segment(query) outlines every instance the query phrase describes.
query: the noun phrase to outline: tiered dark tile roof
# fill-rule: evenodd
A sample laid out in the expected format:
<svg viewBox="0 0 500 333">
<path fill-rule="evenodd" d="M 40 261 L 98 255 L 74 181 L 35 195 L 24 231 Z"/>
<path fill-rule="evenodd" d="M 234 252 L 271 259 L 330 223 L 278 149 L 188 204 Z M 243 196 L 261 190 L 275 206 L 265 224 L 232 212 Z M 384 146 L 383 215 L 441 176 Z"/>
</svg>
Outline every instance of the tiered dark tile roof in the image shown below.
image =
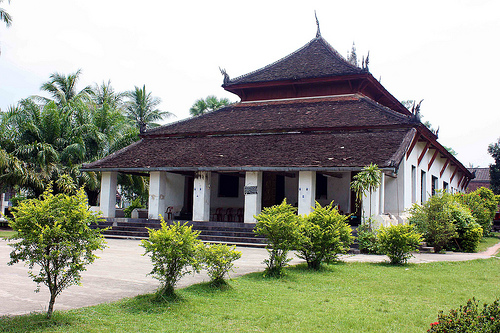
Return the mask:
<svg viewBox="0 0 500 333">
<path fill-rule="evenodd" d="M 388 108 L 382 106 L 360 95 L 348 95 L 343 96 L 282 100 L 260 102 L 238 103 L 198 117 L 192 118 L 169 125 L 149 130 L 144 136 L 205 135 L 219 133 L 256 133 L 279 131 L 315 130 L 336 128 L 371 127 L 407 125 L 412 123 L 411 117 L 405 116 Z"/>
<path fill-rule="evenodd" d="M 396 169 L 412 141 L 417 139 L 416 132 L 432 142 L 436 140 L 435 135 L 428 130 L 369 74 L 368 70 L 352 65 L 336 52 L 322 37 L 318 36 L 298 50 L 274 63 L 253 72 L 233 79 L 225 78 L 224 88 L 237 94 L 244 101 L 202 116 L 189 119 L 147 131 L 140 141 L 102 159 L 84 166 L 84 170 L 148 171 L 152 170 L 179 171 L 214 170 L 283 170 L 351 168 L 357 170 L 371 163 L 376 163 L 379 167 Z M 460 164 L 440 144 L 432 143 L 455 163 Z M 299 94 L 295 89 L 299 84 L 306 88 Z"/>
<path fill-rule="evenodd" d="M 189 119 L 148 131 L 139 142 L 111 155 L 104 159 L 83 167 L 88 169 L 111 168 L 124 170 L 129 169 L 139 169 L 150 170 L 154 168 L 196 170 L 200 168 L 245 169 L 262 167 L 267 168 L 303 168 L 362 167 L 370 163 L 375 163 L 382 167 L 396 167 L 400 161 L 415 134 L 411 118 L 393 111 L 359 95 L 342 96 L 265 102 L 239 103 L 199 117 Z"/>
<path fill-rule="evenodd" d="M 156 169 L 193 171 L 198 170 L 225 170 L 261 168 L 273 168 L 283 170 L 307 168 L 363 167 L 369 163 L 375 163 L 382 167 L 394 167 L 398 165 L 415 133 L 413 128 L 370 130 L 313 133 L 297 133 L 250 135 L 209 136 L 199 137 L 147 137 L 136 143 L 99 161 L 86 165 L 86 169 L 141 170 L 152 170 Z"/>
<path fill-rule="evenodd" d="M 242 84 L 275 81 L 292 80 L 350 75 L 357 74 L 366 73 L 365 70 L 353 65 L 348 62 L 325 40 L 320 36 L 315 38 L 301 48 L 287 56 L 271 64 L 260 69 L 242 76 L 235 78 L 224 84 L 225 87 Z"/>
</svg>

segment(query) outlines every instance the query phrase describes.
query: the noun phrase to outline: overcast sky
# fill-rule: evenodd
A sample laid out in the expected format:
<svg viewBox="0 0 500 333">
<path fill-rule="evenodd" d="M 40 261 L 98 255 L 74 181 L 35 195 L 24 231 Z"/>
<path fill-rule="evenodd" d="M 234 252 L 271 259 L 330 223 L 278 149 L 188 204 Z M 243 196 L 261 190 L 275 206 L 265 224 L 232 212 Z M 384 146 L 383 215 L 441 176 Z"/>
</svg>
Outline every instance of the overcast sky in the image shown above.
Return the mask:
<svg viewBox="0 0 500 333">
<path fill-rule="evenodd" d="M 458 158 L 463 164 L 486 167 L 493 162 L 486 148 L 500 137 L 499 87 L 500 67 L 496 58 L 500 53 L 500 1 L 471 0 L 467 1 L 363 1 L 217 1 L 41 0 L 12 0 L 0 3 L 14 18 L 10 29 L 0 23 L 0 108 L 4 110 L 23 98 L 40 93 L 39 88 L 54 72 L 67 74 L 83 69 L 79 88 L 109 80 L 117 91 L 126 91 L 145 84 L 148 91 L 162 99 L 161 109 L 175 113 L 177 120 L 189 117 L 189 109 L 196 99 L 212 94 L 238 101 L 238 97 L 223 90 L 219 67 L 225 68 L 231 77 L 239 76 L 262 67 L 283 57 L 301 47 L 316 36 L 315 9 L 318 15 L 322 36 L 344 57 L 355 42 L 359 59 L 370 50 L 370 71 L 398 100 L 423 99 L 422 108 L 423 119 L 440 128 L 438 141 L 458 152 Z"/>
</svg>

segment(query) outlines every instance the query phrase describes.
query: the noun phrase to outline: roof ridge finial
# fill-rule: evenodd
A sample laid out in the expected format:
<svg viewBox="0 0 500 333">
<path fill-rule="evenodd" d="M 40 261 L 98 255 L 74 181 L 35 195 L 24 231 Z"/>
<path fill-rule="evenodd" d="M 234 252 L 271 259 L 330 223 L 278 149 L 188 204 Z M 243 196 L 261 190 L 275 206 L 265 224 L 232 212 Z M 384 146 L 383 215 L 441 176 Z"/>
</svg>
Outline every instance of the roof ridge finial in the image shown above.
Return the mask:
<svg viewBox="0 0 500 333">
<path fill-rule="evenodd" d="M 317 17 L 316 10 L 314 11 L 317 27 L 316 39 L 317 37 L 321 37 L 320 27 L 318 18 Z"/>
</svg>

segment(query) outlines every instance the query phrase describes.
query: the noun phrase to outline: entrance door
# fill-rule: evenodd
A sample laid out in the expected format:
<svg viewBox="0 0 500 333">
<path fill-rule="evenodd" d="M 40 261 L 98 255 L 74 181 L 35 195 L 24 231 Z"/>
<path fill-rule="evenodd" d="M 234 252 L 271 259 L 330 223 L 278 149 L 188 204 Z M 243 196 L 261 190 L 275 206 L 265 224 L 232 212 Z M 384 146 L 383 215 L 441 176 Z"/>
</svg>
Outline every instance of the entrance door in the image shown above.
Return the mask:
<svg viewBox="0 0 500 333">
<path fill-rule="evenodd" d="M 267 172 L 263 172 L 263 182 L 262 203 L 262 207 L 269 207 L 274 205 L 281 204 L 285 196 L 285 177 L 282 175 L 278 175 L 275 173 Z"/>
</svg>

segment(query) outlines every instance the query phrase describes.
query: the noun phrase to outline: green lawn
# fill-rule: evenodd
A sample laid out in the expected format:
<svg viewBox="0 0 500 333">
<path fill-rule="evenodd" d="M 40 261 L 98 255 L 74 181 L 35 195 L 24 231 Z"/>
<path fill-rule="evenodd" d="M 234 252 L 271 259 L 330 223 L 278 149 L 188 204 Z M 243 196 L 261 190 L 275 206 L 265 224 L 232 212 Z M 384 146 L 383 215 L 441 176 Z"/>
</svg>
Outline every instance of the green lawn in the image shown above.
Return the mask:
<svg viewBox="0 0 500 333">
<path fill-rule="evenodd" d="M 484 237 L 481 241 L 481 243 L 479 244 L 477 252 L 482 252 L 489 248 L 490 247 L 500 242 L 500 233 L 496 232 L 498 233 L 493 233 L 493 235 L 488 237 Z"/>
<path fill-rule="evenodd" d="M 178 301 L 156 302 L 152 295 L 144 295 L 118 302 L 64 312 L 56 312 L 52 321 L 46 321 L 41 314 L 0 319 L 0 332 L 406 332 L 425 332 L 437 318 L 438 311 L 458 307 L 474 296 L 482 302 L 491 302 L 500 295 L 500 260 L 496 258 L 463 262 L 443 262 L 392 267 L 386 264 L 352 263 L 340 263 L 332 265 L 319 272 L 310 272 L 302 265 L 288 269 L 286 277 L 280 280 L 262 278 L 262 273 L 255 273 L 230 281 L 229 287 L 224 290 L 213 289 L 206 284 L 195 285 L 178 291 Z"/>
<path fill-rule="evenodd" d="M 15 233 L 14 231 L 10 230 L 0 230 L 0 238 L 5 238 L 13 236 Z"/>
</svg>

